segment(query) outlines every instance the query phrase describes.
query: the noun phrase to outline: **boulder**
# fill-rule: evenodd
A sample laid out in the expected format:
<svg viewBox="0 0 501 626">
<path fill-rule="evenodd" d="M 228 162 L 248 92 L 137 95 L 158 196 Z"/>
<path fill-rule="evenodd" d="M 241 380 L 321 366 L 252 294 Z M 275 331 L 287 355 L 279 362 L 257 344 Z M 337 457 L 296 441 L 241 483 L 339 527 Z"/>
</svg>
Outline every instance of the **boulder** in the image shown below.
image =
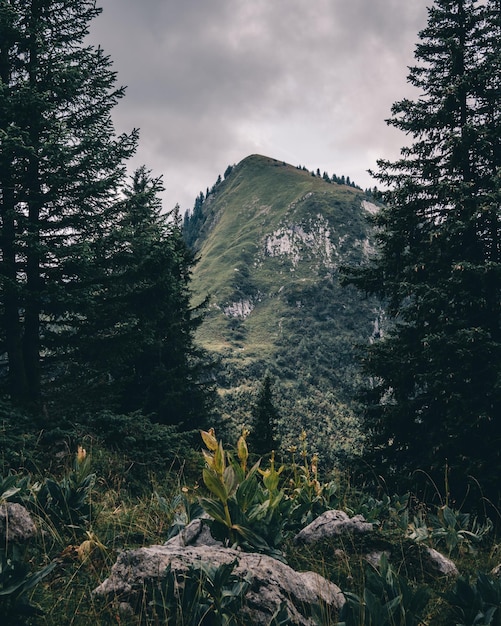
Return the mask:
<svg viewBox="0 0 501 626">
<path fill-rule="evenodd" d="M 415 563 L 417 559 L 431 575 L 438 576 L 443 576 L 454 577 L 459 576 L 459 572 L 454 562 L 450 559 L 431 547 L 410 542 L 406 542 L 399 547 L 395 552 L 400 555 L 404 562 Z M 392 549 L 386 549 L 382 550 L 378 549 L 365 555 L 365 560 L 375 568 L 379 568 L 383 554 L 389 561 L 392 555 Z"/>
<path fill-rule="evenodd" d="M 27 509 L 20 504 L 8 502 L 0 505 L 0 539 L 2 544 L 15 543 L 22 543 L 27 541 L 34 537 L 36 533 L 36 527 Z"/>
<path fill-rule="evenodd" d="M 313 521 L 296 535 L 294 539 L 295 543 L 304 543 L 308 544 L 315 543 L 321 540 L 337 536 L 346 533 L 353 533 L 358 534 L 371 532 L 373 529 L 373 524 L 366 521 L 362 515 L 357 515 L 351 518 L 344 511 L 338 510 L 328 510 Z"/>
<path fill-rule="evenodd" d="M 312 605 L 323 604 L 336 614 L 344 603 L 344 596 L 337 586 L 314 572 L 298 572 L 282 562 L 269 556 L 226 548 L 214 540 L 202 520 L 195 520 L 181 533 L 163 545 L 154 545 L 120 553 L 108 579 L 94 590 L 94 595 L 111 598 L 134 607 L 140 601 L 148 583 L 160 582 L 168 565 L 172 571 L 180 573 L 186 572 L 190 566 L 196 566 L 203 562 L 214 564 L 229 564 L 236 560 L 235 575 L 250 578 L 251 585 L 244 598 L 242 611 L 250 622 L 257 626 L 269 624 L 274 614 L 284 602 L 292 623 L 302 626 L 311 626 L 315 623 L 308 617 Z"/>
<path fill-rule="evenodd" d="M 425 565 L 431 569 L 433 573 L 444 576 L 459 576 L 459 572 L 453 561 L 436 550 L 430 547 L 426 547 L 423 554 Z"/>
</svg>

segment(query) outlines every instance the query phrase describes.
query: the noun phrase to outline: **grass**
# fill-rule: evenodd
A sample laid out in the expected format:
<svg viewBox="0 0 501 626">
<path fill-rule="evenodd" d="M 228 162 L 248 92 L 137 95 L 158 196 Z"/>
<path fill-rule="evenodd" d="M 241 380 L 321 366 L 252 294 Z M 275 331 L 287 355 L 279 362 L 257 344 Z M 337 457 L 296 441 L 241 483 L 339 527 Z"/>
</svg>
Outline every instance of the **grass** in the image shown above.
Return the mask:
<svg viewBox="0 0 501 626">
<path fill-rule="evenodd" d="M 97 487 L 93 495 L 95 502 L 95 514 L 89 525 L 93 535 L 103 547 L 93 542 L 88 553 L 81 549 L 88 536 L 83 528 L 69 530 L 47 526 L 46 520 L 38 519 L 44 532 L 40 535 L 36 549 L 40 560 L 56 559 L 59 565 L 50 580 L 37 588 L 32 598 L 45 612 L 40 624 L 54 625 L 59 624 L 81 626 L 91 624 L 137 624 L 137 618 L 119 615 L 117 604 L 108 603 L 92 595 L 92 591 L 107 577 L 119 551 L 146 545 L 164 543 L 172 517 L 153 494 L 153 483 L 151 495 L 131 497 L 125 492 L 101 483 Z M 173 492 L 170 486 L 165 496 L 169 499 Z"/>
</svg>

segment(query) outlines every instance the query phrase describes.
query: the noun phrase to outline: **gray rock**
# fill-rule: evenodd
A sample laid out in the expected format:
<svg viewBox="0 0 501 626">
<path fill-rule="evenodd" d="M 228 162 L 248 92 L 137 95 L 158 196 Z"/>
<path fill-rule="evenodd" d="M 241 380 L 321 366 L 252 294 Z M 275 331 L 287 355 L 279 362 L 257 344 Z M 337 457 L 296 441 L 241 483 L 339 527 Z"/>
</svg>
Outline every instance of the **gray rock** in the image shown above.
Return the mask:
<svg viewBox="0 0 501 626">
<path fill-rule="evenodd" d="M 164 545 L 183 547 L 189 546 L 212 545 L 223 546 L 222 542 L 215 539 L 212 535 L 208 526 L 204 521 L 205 518 L 198 518 L 193 520 L 179 533 L 166 542 Z"/>
<path fill-rule="evenodd" d="M 312 620 L 306 616 L 312 604 L 323 603 L 335 612 L 344 604 L 344 596 L 338 587 L 318 574 L 311 572 L 297 572 L 287 565 L 269 556 L 253 553 L 248 553 L 213 545 L 182 546 L 172 541 L 165 545 L 145 547 L 120 553 L 111 571 L 110 575 L 93 593 L 99 596 L 108 597 L 134 606 L 144 591 L 146 581 L 153 582 L 161 580 L 166 568 L 169 564 L 174 572 L 183 573 L 192 565 L 198 565 L 203 561 L 215 564 L 226 564 L 238 560 L 234 571 L 235 575 L 251 577 L 252 584 L 245 597 L 243 611 L 255 626 L 268 625 L 274 613 L 284 601 L 293 624 L 304 626 L 313 626 Z"/>
<path fill-rule="evenodd" d="M 375 550 L 365 555 L 365 560 L 372 566 L 376 568 L 380 566 L 382 559 L 384 555 L 388 561 L 391 555 L 390 551 L 386 550 L 380 551 L 382 550 Z"/>
<path fill-rule="evenodd" d="M 297 534 L 293 540 L 297 543 L 314 543 L 327 538 L 337 536 L 346 533 L 367 533 L 373 531 L 373 524 L 367 522 L 362 515 L 357 515 L 351 518 L 343 511 L 339 510 L 329 510 L 322 514 Z"/>
<path fill-rule="evenodd" d="M 36 527 L 27 509 L 20 504 L 8 502 L 0 505 L 0 538 L 3 544 L 11 542 L 14 543 L 22 543 L 34 537 L 36 533 Z"/>
<path fill-rule="evenodd" d="M 434 573 L 445 576 L 459 576 L 459 572 L 453 561 L 446 557 L 436 550 L 429 547 L 425 547 L 423 555 L 425 558 L 425 565 L 429 567 Z"/>
</svg>

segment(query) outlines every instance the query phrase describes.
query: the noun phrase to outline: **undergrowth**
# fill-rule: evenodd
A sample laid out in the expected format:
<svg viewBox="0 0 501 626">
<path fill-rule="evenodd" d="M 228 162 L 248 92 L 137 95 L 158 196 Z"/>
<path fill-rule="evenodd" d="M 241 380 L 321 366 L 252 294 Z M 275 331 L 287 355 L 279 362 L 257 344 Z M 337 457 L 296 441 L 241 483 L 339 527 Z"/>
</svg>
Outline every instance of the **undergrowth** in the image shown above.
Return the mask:
<svg viewBox="0 0 501 626">
<path fill-rule="evenodd" d="M 135 485 L 130 490 L 123 475 L 103 475 L 106 453 L 112 466 L 118 460 L 103 448 L 94 449 L 92 455 L 80 447 L 59 474 L 28 472 L 5 474 L 0 484 L 0 504 L 21 503 L 29 510 L 39 529 L 35 539 L 20 549 L 7 542 L 1 547 L 0 608 L 4 624 L 72 625 L 105 624 L 240 624 L 239 607 L 250 581 L 234 577 L 232 566 L 220 571 L 205 563 L 178 582 L 174 572 L 167 572 L 162 586 L 145 593 L 134 614 L 128 613 L 120 603 L 96 597 L 92 592 L 107 577 L 121 550 L 165 542 L 204 510 L 209 514 L 214 532 L 229 545 L 266 553 L 287 562 L 292 568 L 317 572 L 343 589 L 349 602 L 338 617 L 319 611 L 311 616 L 319 624 L 355 624 L 428 626 L 500 624 L 501 617 L 501 590 L 499 581 L 488 573 L 500 560 L 496 538 L 489 520 L 476 517 L 443 504 L 436 506 L 422 504 L 410 495 L 375 494 L 353 486 L 348 476 L 338 471 L 320 476 L 317 456 L 309 453 L 304 434 L 288 459 L 279 464 L 273 458 L 250 465 L 244 433 L 234 450 L 223 445 L 212 431 L 204 434 L 206 469 L 192 460 L 186 465 L 179 463 L 162 474 L 151 474 L 139 494 Z M 292 540 L 296 532 L 321 513 L 335 507 L 351 515 L 361 514 L 375 526 L 369 535 L 346 534 L 311 545 L 298 545 Z M 451 557 L 459 569 L 459 578 L 440 576 L 430 571 L 423 554 L 427 548 L 434 548 Z M 290 624 L 284 606 L 278 607 L 273 624 Z"/>
</svg>

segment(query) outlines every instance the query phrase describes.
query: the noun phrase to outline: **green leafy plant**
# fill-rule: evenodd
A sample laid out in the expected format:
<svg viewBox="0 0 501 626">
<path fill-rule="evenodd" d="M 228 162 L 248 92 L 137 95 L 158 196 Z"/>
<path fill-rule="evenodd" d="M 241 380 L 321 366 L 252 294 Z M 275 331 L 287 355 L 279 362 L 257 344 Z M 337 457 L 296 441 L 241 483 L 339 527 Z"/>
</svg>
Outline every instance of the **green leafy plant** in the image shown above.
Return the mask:
<svg viewBox="0 0 501 626">
<path fill-rule="evenodd" d="M 203 473 L 203 481 L 212 497 L 199 499 L 205 511 L 212 519 L 211 529 L 214 535 L 233 546 L 237 545 L 247 549 L 264 553 L 283 559 L 283 555 L 276 549 L 282 543 L 289 504 L 285 499 L 284 491 L 278 487 L 283 468 L 276 469 L 273 454 L 268 469 L 261 470 L 258 463 L 247 469 L 248 451 L 245 438 L 246 432 L 239 438 L 237 445 L 238 460 L 224 449 L 222 442 L 218 442 L 212 430 L 202 432 L 202 437 L 207 449 L 203 453 L 206 463 Z"/>
<path fill-rule="evenodd" d="M 427 542 L 430 543 L 431 541 L 431 529 L 428 524 L 426 519 L 422 512 L 418 512 L 415 516 L 414 514 L 412 521 L 408 524 L 406 536 L 413 541 L 417 543 Z"/>
<path fill-rule="evenodd" d="M 295 457 L 297 446 L 292 446 L 288 449 L 292 455 L 290 487 L 287 491 L 287 496 L 292 501 L 288 517 L 288 528 L 296 531 L 302 528 L 324 512 L 339 505 L 339 485 L 335 480 L 323 483 L 319 480 L 318 464 L 319 458 L 316 452 L 309 456 L 307 444 L 307 433 L 303 430 L 300 436 L 300 454 L 302 461 L 297 463 Z"/>
<path fill-rule="evenodd" d="M 471 517 L 470 513 L 463 513 L 455 511 L 445 505 L 439 508 L 436 515 L 431 516 L 432 530 L 432 536 L 437 543 L 445 543 L 449 553 L 456 552 L 462 553 L 466 551 L 475 554 L 476 550 L 474 545 L 481 542 L 492 530 L 492 522 L 488 517 L 484 524 L 481 524 L 476 517 Z"/>
<path fill-rule="evenodd" d="M 14 473 L 10 473 L 4 477 L 0 477 L 0 504 L 8 501 L 22 503 L 28 497 L 30 484 L 30 476 L 20 476 Z"/>
<path fill-rule="evenodd" d="M 217 566 L 208 562 L 202 562 L 200 568 L 203 592 L 207 595 L 210 603 L 209 609 L 209 613 L 217 619 L 211 621 L 211 623 L 224 624 L 236 623 L 236 619 L 241 611 L 243 598 L 251 585 L 251 581 L 250 577 L 242 578 L 232 573 L 238 562 L 237 559 L 231 563 L 223 564 Z"/>
<path fill-rule="evenodd" d="M 44 482 L 33 486 L 36 510 L 54 522 L 73 527 L 85 526 L 91 519 L 91 510 L 90 495 L 96 479 L 96 475 L 90 471 L 90 457 L 83 448 L 79 446 L 75 459 L 73 469 L 59 481 L 48 477 Z"/>
<path fill-rule="evenodd" d="M 345 591 L 346 602 L 340 612 L 338 626 L 361 626 L 369 624 L 380 626 L 416 626 L 421 623 L 422 616 L 430 597 L 430 592 L 426 587 L 412 588 L 406 580 L 395 572 L 383 554 L 379 569 L 371 569 L 367 571 L 366 584 L 362 596 Z"/>
<path fill-rule="evenodd" d="M 38 608 L 30 604 L 28 594 L 38 583 L 51 573 L 56 566 L 54 561 L 36 572 L 31 572 L 23 556 L 24 551 L 18 546 L 9 546 L 8 549 L 0 548 L 0 613 L 2 617 L 2 624 L 10 624 L 15 625 L 20 624 L 23 620 L 41 612 Z"/>
<path fill-rule="evenodd" d="M 425 542 L 438 545 L 445 544 L 449 554 L 456 553 L 462 554 L 468 552 L 475 555 L 476 547 L 492 530 L 492 522 L 488 517 L 483 525 L 476 518 L 472 518 L 470 514 L 456 511 L 445 505 L 438 508 L 437 513 L 429 516 L 429 524 L 422 514 L 415 516 L 413 522 L 409 524 L 407 536 L 418 543 Z"/>
<path fill-rule="evenodd" d="M 169 563 L 166 569 L 160 586 L 148 586 L 145 590 L 146 597 L 151 597 L 150 608 L 153 613 L 168 625 L 173 624 L 185 625 L 194 624 L 200 624 L 210 605 L 203 596 L 199 575 L 194 575 L 193 570 L 189 570 L 186 574 L 182 574 L 173 572 Z"/>
<path fill-rule="evenodd" d="M 153 599 L 152 604 L 155 613 L 165 618 L 167 624 L 179 625 L 220 626 L 236 626 L 243 623 L 240 615 L 244 597 L 251 584 L 250 578 L 237 576 L 233 572 L 237 564 L 237 560 L 230 563 L 217 565 L 202 561 L 199 566 L 192 566 L 184 573 L 174 573 L 169 565 L 166 570 L 161 585 L 157 588 L 151 589 Z"/>
<path fill-rule="evenodd" d="M 25 619 L 40 612 L 38 608 L 30 604 L 28 593 L 56 567 L 56 563 L 52 562 L 36 572 L 32 572 L 26 557 L 27 546 L 14 540 L 9 540 L 9 534 L 7 528 L 9 523 L 7 506 L 18 506 L 18 504 L 10 505 L 6 504 L 7 501 L 19 500 L 28 487 L 30 477 L 21 477 L 11 474 L 0 480 L 0 507 L 4 509 L 5 532 L 0 540 L 0 614 L 2 618 L 2 624 L 19 624 Z"/>
<path fill-rule="evenodd" d="M 471 584 L 467 578 L 462 577 L 457 580 L 452 590 L 445 594 L 445 598 L 451 606 L 451 615 L 454 619 L 457 626 L 501 626 L 501 579 L 493 578 L 483 573 L 478 573 L 476 581 Z"/>
<path fill-rule="evenodd" d="M 169 539 L 175 536 L 193 520 L 201 517 L 204 511 L 199 502 L 190 500 L 186 493 L 182 491 L 169 502 L 162 496 L 157 493 L 155 495 L 162 511 L 167 514 L 172 516 L 172 522 L 169 529 L 168 538 Z"/>
<path fill-rule="evenodd" d="M 395 494 L 391 496 L 384 494 L 379 498 L 375 498 L 373 495 L 361 493 L 357 502 L 351 507 L 353 513 L 362 514 L 367 521 L 382 527 L 391 528 L 399 528 L 403 530 L 407 530 L 409 515 L 408 516 L 410 494 L 399 495 Z"/>
</svg>

